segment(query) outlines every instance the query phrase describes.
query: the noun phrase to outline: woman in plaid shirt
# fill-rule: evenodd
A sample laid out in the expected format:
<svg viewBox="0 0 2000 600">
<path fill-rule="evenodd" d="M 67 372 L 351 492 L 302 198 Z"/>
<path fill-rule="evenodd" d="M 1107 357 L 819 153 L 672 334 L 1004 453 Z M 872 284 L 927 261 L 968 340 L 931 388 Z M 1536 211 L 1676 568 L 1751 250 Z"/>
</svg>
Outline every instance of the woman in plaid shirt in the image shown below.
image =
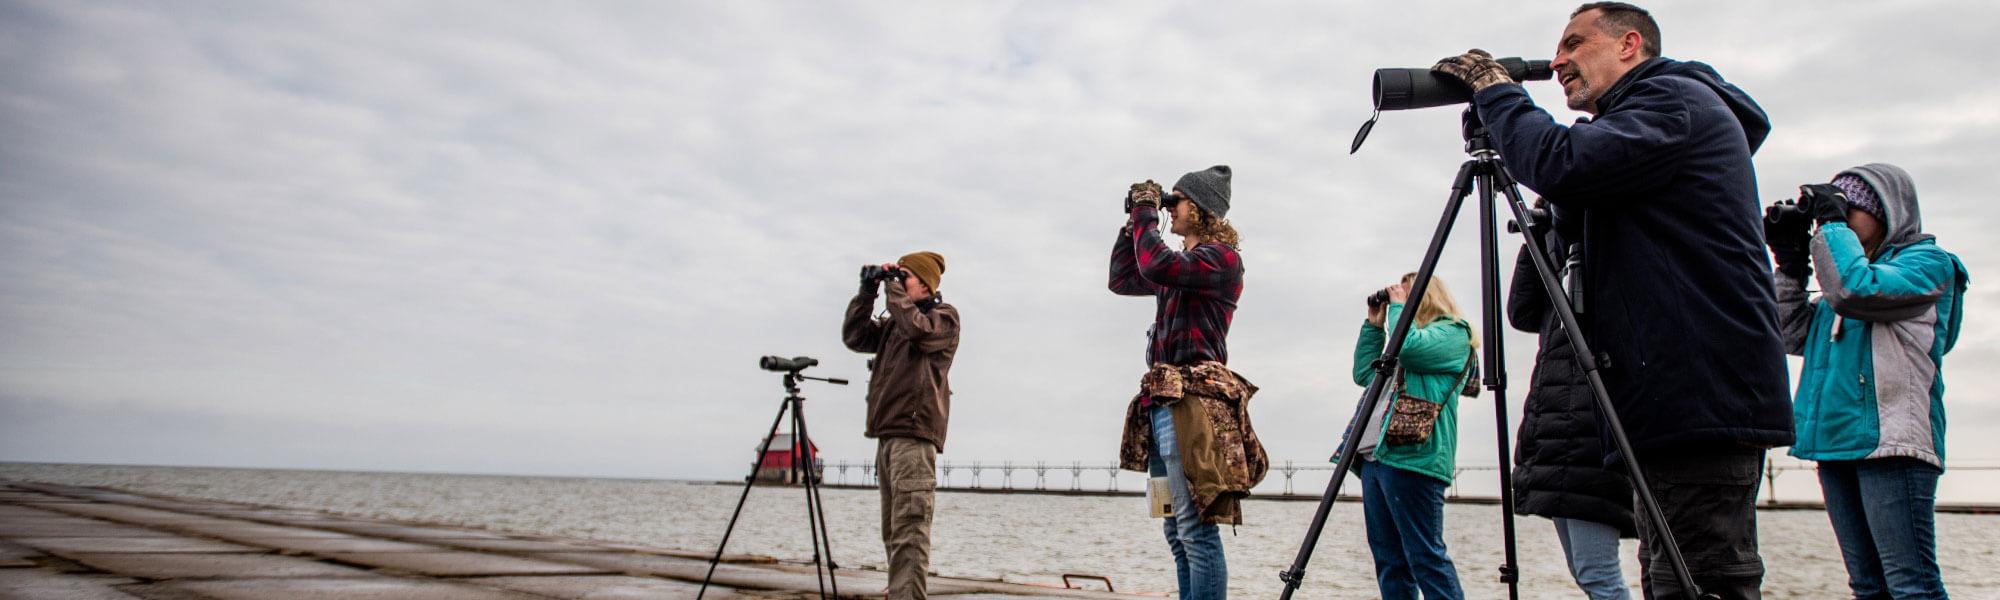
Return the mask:
<svg viewBox="0 0 2000 600">
<path fill-rule="evenodd" d="M 1130 216 L 1111 252 L 1109 288 L 1119 295 L 1155 297 L 1157 316 L 1148 333 L 1147 366 L 1191 367 L 1202 363 L 1227 363 L 1226 335 L 1242 288 L 1243 265 L 1237 249 L 1238 235 L 1228 221 L 1230 168 L 1221 165 L 1184 175 L 1163 199 L 1157 185 L 1134 186 Z M 1194 501 L 1174 425 L 1173 411 L 1141 394 L 1133 401 L 1151 423 L 1150 436 L 1125 435 L 1127 441 L 1149 438 L 1147 469 L 1154 478 L 1167 478 L 1172 500 L 1172 515 L 1162 525 L 1176 565 L 1180 596 L 1184 600 L 1220 600 L 1227 597 L 1227 570 L 1217 525 L 1208 521 Z M 1167 246 L 1157 228 L 1159 207 L 1171 213 L 1170 231 L 1183 237 L 1179 250 Z"/>
</svg>

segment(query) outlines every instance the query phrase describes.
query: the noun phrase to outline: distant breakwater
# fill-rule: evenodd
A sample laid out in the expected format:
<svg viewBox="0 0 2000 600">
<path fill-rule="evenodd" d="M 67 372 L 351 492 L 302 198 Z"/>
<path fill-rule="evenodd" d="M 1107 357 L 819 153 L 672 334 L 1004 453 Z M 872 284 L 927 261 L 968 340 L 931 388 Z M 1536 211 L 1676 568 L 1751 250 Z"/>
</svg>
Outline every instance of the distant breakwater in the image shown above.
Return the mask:
<svg viewBox="0 0 2000 600">
<path fill-rule="evenodd" d="M 1138 497 L 1144 494 L 1140 491 L 1077 489 L 1050 489 L 946 486 L 940 485 L 939 491 L 957 493 L 986 494 L 1015 494 L 1083 497 Z M 1988 515 L 2000 515 L 2000 504 L 1972 503 L 1940 504 L 1935 507 L 1937 513 Z M 1803 501 L 1765 501 L 1758 504 L 1759 510 L 1788 511 L 1820 511 L 1825 509 L 1823 502 Z M 1322 494 L 1253 494 L 1249 499 L 1294 502 L 1316 502 L 1322 500 Z M 1463 495 L 1447 497 L 1445 501 L 1452 504 L 1483 505 L 1498 505 L 1502 499 L 1493 496 Z M 871 490 L 877 487 L 872 484 L 848 484 L 822 483 L 823 487 L 834 489 Z M 1342 494 L 1338 499 L 1342 502 L 1360 502 L 1360 496 Z M 740 486 L 742 482 L 716 481 L 715 485 Z M 798 487 L 795 485 L 761 485 L 771 487 Z"/>
</svg>

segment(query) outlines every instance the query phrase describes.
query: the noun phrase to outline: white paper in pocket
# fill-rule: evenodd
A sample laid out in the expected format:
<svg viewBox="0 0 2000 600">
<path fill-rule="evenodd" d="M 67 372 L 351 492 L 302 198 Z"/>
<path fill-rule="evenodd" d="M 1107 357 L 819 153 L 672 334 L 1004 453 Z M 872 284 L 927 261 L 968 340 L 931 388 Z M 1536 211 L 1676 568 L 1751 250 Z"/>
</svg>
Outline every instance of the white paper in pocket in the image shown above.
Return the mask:
<svg viewBox="0 0 2000 600">
<path fill-rule="evenodd" d="M 1147 498 L 1150 509 L 1150 516 L 1154 518 L 1165 518 L 1172 515 L 1172 503 L 1171 492 L 1168 479 L 1164 477 L 1154 477 L 1149 480 Z"/>
</svg>

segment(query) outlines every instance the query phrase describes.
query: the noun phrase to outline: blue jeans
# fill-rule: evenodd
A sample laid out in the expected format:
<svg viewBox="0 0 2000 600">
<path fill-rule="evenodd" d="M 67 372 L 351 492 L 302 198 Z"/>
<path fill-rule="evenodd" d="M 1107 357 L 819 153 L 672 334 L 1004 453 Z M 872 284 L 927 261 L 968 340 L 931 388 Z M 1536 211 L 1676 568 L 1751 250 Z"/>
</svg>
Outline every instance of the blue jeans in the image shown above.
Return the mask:
<svg viewBox="0 0 2000 600">
<path fill-rule="evenodd" d="M 1620 532 L 1616 527 L 1588 520 L 1564 518 L 1554 518 L 1554 525 L 1570 571 L 1579 588 L 1592 600 L 1630 600 L 1629 590 L 1625 584 L 1618 554 Z"/>
<path fill-rule="evenodd" d="M 1947 599 L 1935 551 L 1934 503 L 1940 469 L 1922 461 L 1905 457 L 1850 461 L 1828 461 L 1819 463 L 1818 471 L 1827 510 L 1847 568 L 1850 588 L 1857 600 L 1893 599 Z"/>
<path fill-rule="evenodd" d="M 1445 483 L 1434 478 L 1367 460 L 1359 466 L 1367 537 L 1374 560 L 1379 590 L 1384 600 L 1416 600 L 1420 589 L 1425 600 L 1459 600 L 1463 598 L 1454 563 L 1447 554 L 1442 535 Z"/>
<path fill-rule="evenodd" d="M 1149 474 L 1155 477 L 1168 477 L 1174 517 L 1163 519 L 1164 534 L 1175 561 L 1180 600 L 1225 600 L 1227 596 L 1227 568 L 1218 526 L 1203 521 L 1194 503 L 1189 484 L 1183 472 L 1171 411 L 1168 407 L 1154 406 L 1151 410 L 1152 428 L 1155 445 L 1149 461 Z"/>
</svg>

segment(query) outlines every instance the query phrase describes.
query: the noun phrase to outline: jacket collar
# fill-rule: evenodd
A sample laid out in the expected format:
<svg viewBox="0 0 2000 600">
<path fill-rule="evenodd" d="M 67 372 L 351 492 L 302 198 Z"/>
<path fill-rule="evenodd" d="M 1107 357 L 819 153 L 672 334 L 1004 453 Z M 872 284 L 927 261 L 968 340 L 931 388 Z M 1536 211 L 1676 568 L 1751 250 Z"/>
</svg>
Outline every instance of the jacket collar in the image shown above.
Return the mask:
<svg viewBox="0 0 2000 600">
<path fill-rule="evenodd" d="M 1641 62 L 1628 71 L 1599 97 L 1597 101 L 1599 115 L 1612 111 L 1625 97 L 1629 92 L 1632 85 L 1637 81 L 1651 77 L 1664 66 L 1669 60 L 1661 57 L 1653 57 Z"/>
</svg>

